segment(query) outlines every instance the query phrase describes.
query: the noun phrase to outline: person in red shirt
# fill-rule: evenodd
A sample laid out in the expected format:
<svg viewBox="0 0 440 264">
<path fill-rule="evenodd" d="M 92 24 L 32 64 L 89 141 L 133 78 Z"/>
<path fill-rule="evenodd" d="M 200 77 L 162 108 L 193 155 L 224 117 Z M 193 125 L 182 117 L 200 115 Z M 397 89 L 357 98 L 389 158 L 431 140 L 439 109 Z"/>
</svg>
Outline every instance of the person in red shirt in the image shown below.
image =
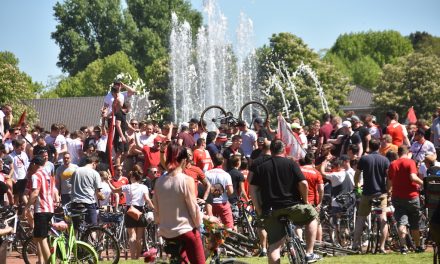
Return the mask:
<svg viewBox="0 0 440 264">
<path fill-rule="evenodd" d="M 151 147 L 144 145 L 141 144 L 139 139 L 139 135 L 135 135 L 135 141 L 138 148 L 141 149 L 144 155 L 144 164 L 143 168 L 144 176 L 147 176 L 147 172 L 150 167 L 157 167 L 160 163 L 160 147 L 162 143 L 163 139 L 162 137 L 158 135 L 154 139 L 154 145 Z"/>
<path fill-rule="evenodd" d="M 397 121 L 398 117 L 397 113 L 394 111 L 388 111 L 386 114 L 386 120 L 388 125 L 386 129 L 386 134 L 388 134 L 392 136 L 392 144 L 399 146 L 403 144 L 409 146 L 410 144 L 408 137 L 408 133 L 406 127 L 401 124 Z"/>
<path fill-rule="evenodd" d="M 210 182 L 206 179 L 204 172 L 198 167 L 193 165 L 193 154 L 191 150 L 187 148 L 188 157 L 186 165 L 184 169 L 183 168 L 183 173 L 189 176 L 194 179 L 195 185 L 195 191 L 196 199 L 198 196 L 198 189 L 197 187 L 199 183 L 203 184 L 205 192 L 203 195 L 203 201 L 199 201 L 197 202 L 202 202 L 204 203 L 208 197 L 210 190 L 211 186 Z"/>
<path fill-rule="evenodd" d="M 209 153 L 206 149 L 206 140 L 203 138 L 199 138 L 197 141 L 197 146 L 194 150 L 193 155 L 193 161 L 195 165 L 205 172 L 212 169 L 213 165 L 211 157 Z"/>
<path fill-rule="evenodd" d="M 419 186 L 423 184 L 423 182 L 417 175 L 418 172 L 416 164 L 414 160 L 410 159 L 408 155 L 409 151 L 407 146 L 401 145 L 398 149 L 399 158 L 391 163 L 388 173 L 388 194 L 391 195 L 392 203 L 395 208 L 394 215 L 399 226 L 399 236 L 403 246 L 406 244 L 405 236 L 407 231 L 405 227 L 409 224 L 412 237 L 416 246 L 416 252 L 422 252 L 425 250 L 421 247 L 420 240 L 419 223 L 420 217 L 419 213 L 420 209 L 419 190 Z M 402 246 L 401 251 L 402 255 L 407 253 L 407 248 Z"/>
<path fill-rule="evenodd" d="M 37 245 L 37 254 L 39 263 L 46 263 L 50 255 L 50 251 L 47 239 L 50 228 L 50 222 L 53 216 L 54 210 L 55 195 L 54 194 L 54 180 L 44 168 L 45 160 L 39 156 L 35 156 L 31 162 L 31 163 L 38 167 L 35 173 L 31 175 L 32 187 L 32 191 L 25 209 L 27 212 L 32 204 L 34 207 L 34 226 L 39 228 L 34 228 L 34 241 Z"/>
<path fill-rule="evenodd" d="M 121 165 L 117 164 L 115 165 L 114 166 L 114 171 L 115 175 L 113 177 L 111 181 L 112 185 L 116 188 L 122 187 L 124 185 L 130 184 L 128 178 L 123 176 L 123 170 Z M 126 199 L 123 193 L 120 193 L 118 197 L 118 195 L 113 196 L 115 197 L 114 202 L 115 206 L 118 205 L 122 205 L 126 203 Z"/>
<path fill-rule="evenodd" d="M 314 168 L 314 153 L 308 152 L 302 160 L 303 165 L 300 168 L 306 179 L 308 184 L 308 203 L 314 206 L 319 213 L 322 202 L 324 193 L 324 185 L 323 178 L 320 172 Z M 316 239 L 320 242 L 322 239 L 322 227 L 319 222 Z"/>
</svg>

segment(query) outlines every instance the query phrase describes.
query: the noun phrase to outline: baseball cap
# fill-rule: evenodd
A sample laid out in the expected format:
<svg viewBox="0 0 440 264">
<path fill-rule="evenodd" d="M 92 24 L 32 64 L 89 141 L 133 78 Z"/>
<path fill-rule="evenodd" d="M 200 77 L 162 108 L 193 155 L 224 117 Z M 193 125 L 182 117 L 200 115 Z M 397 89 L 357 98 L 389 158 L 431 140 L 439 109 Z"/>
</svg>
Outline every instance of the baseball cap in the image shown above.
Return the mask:
<svg viewBox="0 0 440 264">
<path fill-rule="evenodd" d="M 342 123 L 342 127 L 349 127 L 349 129 L 352 125 L 350 121 L 343 121 Z"/>
<path fill-rule="evenodd" d="M 300 124 L 296 123 L 292 123 L 291 126 L 292 129 L 301 129 L 302 128 Z"/>
<path fill-rule="evenodd" d="M 217 136 L 217 140 L 219 141 L 226 142 L 228 139 L 226 134 L 225 133 L 221 133 Z"/>
<path fill-rule="evenodd" d="M 29 162 L 40 166 L 43 166 L 45 163 L 46 162 L 44 158 L 40 156 L 36 156 Z"/>
<path fill-rule="evenodd" d="M 354 122 L 360 122 L 360 120 L 358 116 L 354 115 L 349 118 L 348 119 L 349 121 Z"/>
</svg>

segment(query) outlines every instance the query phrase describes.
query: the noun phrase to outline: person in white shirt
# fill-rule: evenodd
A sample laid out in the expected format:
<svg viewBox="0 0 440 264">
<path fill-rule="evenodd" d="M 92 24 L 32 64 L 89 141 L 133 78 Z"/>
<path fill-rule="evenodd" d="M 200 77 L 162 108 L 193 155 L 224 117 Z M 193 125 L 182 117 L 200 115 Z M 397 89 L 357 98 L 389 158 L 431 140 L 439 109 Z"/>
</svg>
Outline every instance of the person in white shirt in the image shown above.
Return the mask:
<svg viewBox="0 0 440 264">
<path fill-rule="evenodd" d="M 24 151 L 25 149 L 25 141 L 22 139 L 18 139 L 14 141 L 14 150 L 8 155 L 12 158 L 13 164 L 12 162 L 13 170 L 13 178 L 14 186 L 13 184 L 14 203 L 18 206 L 20 201 L 27 203 L 27 198 L 25 195 L 25 191 L 27 183 L 27 177 L 26 179 L 27 172 L 29 165 L 29 161 L 28 157 Z"/>
<path fill-rule="evenodd" d="M 71 157 L 71 163 L 75 164 L 79 164 L 80 159 L 81 159 L 84 154 L 83 149 L 83 141 L 81 137 L 81 135 L 83 135 L 82 131 L 78 130 L 75 131 L 70 134 L 70 138 L 66 138 L 67 146 L 67 152 L 69 152 Z"/>
<path fill-rule="evenodd" d="M 113 84 L 109 93 L 105 96 L 104 101 L 104 108 L 106 109 L 106 113 L 107 117 L 111 117 L 113 108 L 112 108 L 115 96 L 116 95 L 118 99 L 122 102 L 122 105 L 136 92 L 133 88 L 125 84 L 119 80 L 115 80 Z M 127 90 L 125 92 L 121 92 L 122 87 L 123 88 Z"/>
<path fill-rule="evenodd" d="M 45 142 L 50 145 L 52 145 L 55 147 L 56 151 L 54 162 L 55 163 L 62 163 L 64 154 L 65 153 L 67 152 L 67 144 L 66 140 L 64 136 L 60 134 L 60 127 L 56 124 L 52 124 L 50 134 L 45 137 Z"/>
<path fill-rule="evenodd" d="M 239 128 L 240 134 L 239 134 L 242 138 L 242 142 L 241 146 L 240 146 L 243 151 L 246 158 L 250 158 L 251 153 L 254 149 L 258 148 L 257 141 L 257 136 L 256 132 L 248 128 L 248 123 L 247 125 L 246 121 L 241 120 L 237 122 L 237 127 Z"/>
</svg>

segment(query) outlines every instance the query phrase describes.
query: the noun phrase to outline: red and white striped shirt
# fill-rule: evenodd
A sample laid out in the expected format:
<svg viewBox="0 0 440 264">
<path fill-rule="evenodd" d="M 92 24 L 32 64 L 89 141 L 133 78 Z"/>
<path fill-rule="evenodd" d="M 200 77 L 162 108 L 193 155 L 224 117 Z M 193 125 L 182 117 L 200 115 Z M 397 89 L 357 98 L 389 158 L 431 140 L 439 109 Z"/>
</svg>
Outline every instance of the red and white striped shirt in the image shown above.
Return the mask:
<svg viewBox="0 0 440 264">
<path fill-rule="evenodd" d="M 54 179 L 47 173 L 48 172 L 41 167 L 36 173 L 32 175 L 32 190 L 39 189 L 39 193 L 34 207 L 34 213 L 54 213 L 54 201 L 53 197 L 54 193 Z"/>
</svg>

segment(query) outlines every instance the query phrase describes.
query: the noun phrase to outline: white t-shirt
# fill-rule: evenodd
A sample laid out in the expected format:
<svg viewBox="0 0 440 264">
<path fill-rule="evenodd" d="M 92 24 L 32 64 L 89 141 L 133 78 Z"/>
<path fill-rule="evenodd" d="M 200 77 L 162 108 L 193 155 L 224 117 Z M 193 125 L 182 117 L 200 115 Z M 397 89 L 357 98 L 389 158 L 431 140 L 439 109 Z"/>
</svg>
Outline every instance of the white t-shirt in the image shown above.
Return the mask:
<svg viewBox="0 0 440 264">
<path fill-rule="evenodd" d="M 13 169 L 14 167 L 13 178 L 15 180 L 21 180 L 26 178 L 27 170 L 29 166 L 29 160 L 27 154 L 23 151 L 19 154 L 17 154 L 14 150 L 13 152 L 9 154 L 13 161 Z"/>
<path fill-rule="evenodd" d="M 50 135 L 47 135 L 45 138 L 46 143 L 54 146 L 58 154 L 58 160 L 54 162 L 62 162 L 63 160 L 63 155 L 60 155 L 60 153 L 63 147 L 67 145 L 66 140 L 66 138 L 62 135 L 60 134 L 55 138 Z"/>
<path fill-rule="evenodd" d="M 412 153 L 414 159 L 419 162 L 423 162 L 427 153 L 429 152 L 436 153 L 436 150 L 433 143 L 427 140 L 424 140 L 426 141 L 422 144 L 421 144 L 417 141 L 416 141 L 412 144 L 410 148 L 410 152 Z"/>
<path fill-rule="evenodd" d="M 355 171 L 351 168 L 348 170 L 343 170 L 329 173 L 324 177 L 326 178 L 329 180 L 330 180 L 332 188 L 333 187 L 335 187 L 343 183 L 345 179 L 346 176 L 350 177 L 353 187 L 354 185 L 354 173 Z M 332 197 L 332 206 L 336 207 L 340 207 L 339 206 L 334 197 Z"/>
<path fill-rule="evenodd" d="M 102 181 L 101 186 L 101 193 L 103 194 L 104 198 L 104 199 L 100 201 L 100 205 L 103 206 L 111 205 L 110 203 L 110 199 L 112 191 L 107 182 Z"/>
<path fill-rule="evenodd" d="M 245 157 L 250 157 L 251 154 L 254 148 L 254 143 L 257 139 L 257 135 L 256 135 L 255 131 L 249 129 L 245 132 L 246 131 L 242 131 L 240 134 L 242 138 L 242 145 L 240 146 L 244 153 Z"/>
<path fill-rule="evenodd" d="M 148 136 L 144 134 L 140 135 L 139 138 L 140 143 L 144 146 L 153 147 L 154 145 L 154 140 L 158 134 L 154 133 L 149 136 Z"/>
<path fill-rule="evenodd" d="M 129 205 L 141 206 L 145 205 L 144 193 L 148 195 L 149 191 L 148 187 L 145 185 L 138 183 L 134 183 L 132 184 L 128 184 L 121 187 L 124 194 L 126 198 L 126 204 Z"/>
<path fill-rule="evenodd" d="M 67 151 L 70 153 L 71 157 L 71 163 L 75 164 L 79 164 L 80 158 L 80 157 L 79 153 L 82 152 L 82 148 L 83 144 L 81 140 L 79 138 L 75 139 L 66 138 L 67 146 Z"/>
<path fill-rule="evenodd" d="M 225 171 L 219 168 L 215 168 L 206 172 L 205 173 L 206 177 L 212 185 L 219 183 L 223 186 L 224 191 L 222 195 L 221 196 L 217 198 L 213 198 L 213 203 L 223 203 L 228 201 L 228 196 L 226 190 L 226 186 L 232 185 L 232 180 L 230 174 Z"/>
<path fill-rule="evenodd" d="M 112 112 L 112 107 L 114 100 L 114 98 L 110 91 L 105 97 L 104 100 L 104 104 L 108 107 L 107 114 L 111 114 Z M 118 97 L 121 101 L 123 105 L 125 101 L 128 96 L 127 92 L 126 91 L 124 92 L 120 92 L 118 95 Z"/>
</svg>

